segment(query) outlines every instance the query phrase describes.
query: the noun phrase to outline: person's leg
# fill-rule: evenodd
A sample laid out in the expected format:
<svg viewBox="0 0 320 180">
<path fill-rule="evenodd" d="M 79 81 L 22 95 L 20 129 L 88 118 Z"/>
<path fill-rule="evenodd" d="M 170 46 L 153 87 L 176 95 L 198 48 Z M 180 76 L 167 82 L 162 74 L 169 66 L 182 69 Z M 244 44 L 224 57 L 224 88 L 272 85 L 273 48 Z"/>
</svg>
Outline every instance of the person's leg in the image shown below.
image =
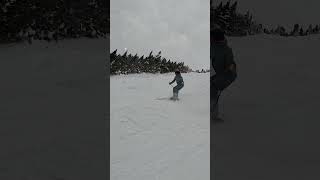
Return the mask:
<svg viewBox="0 0 320 180">
<path fill-rule="evenodd" d="M 178 91 L 178 87 L 176 86 L 174 87 L 173 88 L 173 93 L 176 93 Z"/>
<path fill-rule="evenodd" d="M 176 88 L 177 86 L 177 90 L 175 96 L 176 94 L 176 99 L 178 99 L 178 94 L 180 90 L 185 86 L 183 85 L 177 85 Z"/>
<path fill-rule="evenodd" d="M 176 99 L 177 98 L 178 90 L 178 86 L 175 86 L 173 89 L 173 95 L 172 99 Z"/>
<path fill-rule="evenodd" d="M 212 85 L 210 87 L 210 113 L 211 119 L 214 119 L 218 117 L 218 96 L 219 90 Z"/>
</svg>

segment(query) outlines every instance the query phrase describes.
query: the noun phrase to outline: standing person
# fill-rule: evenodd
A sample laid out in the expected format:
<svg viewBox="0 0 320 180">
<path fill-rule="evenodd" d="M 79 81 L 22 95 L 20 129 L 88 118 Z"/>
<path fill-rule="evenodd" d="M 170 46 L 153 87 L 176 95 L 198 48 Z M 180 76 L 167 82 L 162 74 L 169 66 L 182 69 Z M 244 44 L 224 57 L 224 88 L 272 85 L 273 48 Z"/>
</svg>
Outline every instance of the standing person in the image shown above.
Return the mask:
<svg viewBox="0 0 320 180">
<path fill-rule="evenodd" d="M 211 120 L 223 120 L 218 117 L 218 103 L 219 97 L 221 92 L 226 88 L 235 80 L 237 76 L 236 65 L 233 54 L 232 49 L 228 45 L 223 31 L 219 29 L 215 29 L 210 32 L 210 45 L 211 43 L 210 50 L 211 67 L 210 88 L 210 104 Z M 214 69 L 215 75 L 213 72 Z"/>
<path fill-rule="evenodd" d="M 178 86 L 173 87 L 173 97 L 169 98 L 173 100 L 178 100 L 178 94 L 179 90 L 181 90 L 184 86 L 184 82 L 180 72 L 178 71 L 176 71 L 175 74 L 175 79 L 174 77 L 173 81 L 169 82 L 170 85 L 176 81 L 177 85 Z"/>
</svg>

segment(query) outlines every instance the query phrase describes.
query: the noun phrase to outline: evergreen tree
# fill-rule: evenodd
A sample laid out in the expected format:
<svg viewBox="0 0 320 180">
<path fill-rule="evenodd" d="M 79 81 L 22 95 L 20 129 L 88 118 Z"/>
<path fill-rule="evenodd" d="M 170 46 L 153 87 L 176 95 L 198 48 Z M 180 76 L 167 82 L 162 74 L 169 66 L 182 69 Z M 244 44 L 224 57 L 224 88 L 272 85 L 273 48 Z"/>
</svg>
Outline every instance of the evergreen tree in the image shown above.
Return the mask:
<svg viewBox="0 0 320 180">
<path fill-rule="evenodd" d="M 236 0 L 232 6 L 231 6 L 230 10 L 233 16 L 234 14 L 235 16 L 237 9 L 237 2 Z"/>
<path fill-rule="evenodd" d="M 222 10 L 223 9 L 223 5 L 221 1 L 219 5 L 217 8 L 218 10 Z"/>
<path fill-rule="evenodd" d="M 299 24 L 295 24 L 294 27 L 293 31 L 291 33 L 292 36 L 297 36 L 301 33 L 299 33 L 300 29 L 299 31 L 300 27 Z"/>
<path fill-rule="evenodd" d="M 222 8 L 226 11 L 230 10 L 230 0 L 225 4 L 226 5 Z"/>
<path fill-rule="evenodd" d="M 310 24 L 307 30 L 306 31 L 306 35 L 314 34 L 313 33 L 313 28 L 311 24 Z"/>
<path fill-rule="evenodd" d="M 316 25 L 313 31 L 316 35 L 317 34 L 319 33 L 319 25 Z"/>
<path fill-rule="evenodd" d="M 302 27 L 301 26 L 299 33 L 300 36 L 304 36 L 304 31 Z"/>
</svg>

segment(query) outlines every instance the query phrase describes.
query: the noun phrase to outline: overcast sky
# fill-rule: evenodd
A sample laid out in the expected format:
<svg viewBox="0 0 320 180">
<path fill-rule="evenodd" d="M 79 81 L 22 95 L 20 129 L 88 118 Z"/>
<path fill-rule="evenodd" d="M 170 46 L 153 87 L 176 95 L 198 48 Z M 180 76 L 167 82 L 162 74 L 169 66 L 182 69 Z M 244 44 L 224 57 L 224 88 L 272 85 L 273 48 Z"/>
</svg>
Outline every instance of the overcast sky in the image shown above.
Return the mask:
<svg viewBox="0 0 320 180">
<path fill-rule="evenodd" d="M 209 68 L 210 64 L 209 55 L 209 8 L 210 0 L 136 0 L 132 1 L 124 0 L 111 0 L 110 5 L 110 41 L 111 51 L 118 49 L 122 54 L 127 47 L 129 53 L 141 55 L 148 55 L 152 49 L 156 55 L 161 49 L 163 57 L 169 58 L 174 61 L 185 62 L 185 64 L 194 69 Z"/>
<path fill-rule="evenodd" d="M 276 26 L 277 24 L 286 26 L 293 27 L 293 24 L 297 23 L 303 25 L 314 24 L 320 24 L 320 0 L 238 0 L 238 7 L 240 11 L 245 12 L 248 10 L 253 13 L 254 16 L 257 21 L 269 26 L 272 25 Z M 222 2 L 217 0 L 214 2 Z M 224 0 L 222 1 L 226 2 L 229 0 Z"/>
</svg>

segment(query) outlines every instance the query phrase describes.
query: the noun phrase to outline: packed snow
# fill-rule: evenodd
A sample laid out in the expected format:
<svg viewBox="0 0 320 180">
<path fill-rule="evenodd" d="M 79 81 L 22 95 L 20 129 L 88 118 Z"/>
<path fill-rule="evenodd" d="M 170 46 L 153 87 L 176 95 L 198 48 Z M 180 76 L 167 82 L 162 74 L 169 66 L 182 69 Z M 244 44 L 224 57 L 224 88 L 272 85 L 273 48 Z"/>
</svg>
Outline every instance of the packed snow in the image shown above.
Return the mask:
<svg viewBox="0 0 320 180">
<path fill-rule="evenodd" d="M 122 179 L 209 179 L 209 157 L 214 156 L 212 179 L 219 180 L 294 179 L 320 179 L 318 171 L 320 158 L 320 147 L 317 142 L 320 135 L 318 129 L 320 116 L 317 108 L 320 104 L 320 86 L 316 85 L 320 78 L 318 54 L 320 36 L 294 37 L 285 37 L 262 35 L 238 38 L 228 38 L 228 43 L 233 49 L 238 68 L 238 79 L 222 95 L 220 101 L 220 111 L 225 123 L 212 123 L 209 129 L 209 78 L 208 74 L 183 74 L 186 81 L 186 86 L 180 93 L 181 100 L 176 103 L 168 100 L 156 101 L 157 97 L 169 97 L 172 92 L 168 82 L 173 78 L 173 74 L 159 75 L 140 75 L 118 76 L 111 77 L 111 180 Z M 209 131 L 213 133 L 213 147 L 209 155 Z"/>
<path fill-rule="evenodd" d="M 179 93 L 180 101 L 172 101 L 167 98 L 172 97 L 172 87 L 168 84 L 174 77 L 174 73 L 167 74 L 144 74 L 112 76 L 110 80 L 110 110 L 111 114 L 110 118 L 111 122 L 110 130 L 111 152 L 111 180 L 193 180 L 198 179 L 205 180 L 209 180 L 210 160 L 210 151 L 209 90 L 209 73 L 192 73 L 182 74 L 185 82 L 185 86 Z"/>
<path fill-rule="evenodd" d="M 233 49 L 238 68 L 239 76 L 235 83 L 222 94 L 220 108 L 224 122 L 209 126 L 209 74 L 194 73 L 182 74 L 186 84 L 179 94 L 180 100 L 176 102 L 164 99 L 158 99 L 172 96 L 172 87 L 167 83 L 173 79 L 174 74 L 147 74 L 112 76 L 110 80 L 111 97 L 110 102 L 111 180 L 158 179 L 174 180 L 187 179 L 209 179 L 210 156 L 215 156 L 214 166 L 215 172 L 212 176 L 217 180 L 296 179 L 319 179 L 320 149 L 317 139 L 320 135 L 318 130 L 320 116 L 318 112 L 320 86 L 316 85 L 320 80 L 318 53 L 320 36 L 296 37 L 285 38 L 276 36 L 259 35 L 240 38 L 229 38 L 229 44 Z M 0 105 L 0 142 L 0 179 L 25 179 L 40 180 L 63 179 L 78 180 L 97 179 L 104 175 L 105 169 L 105 127 L 94 119 L 103 119 L 106 101 L 101 95 L 105 93 L 105 85 L 103 67 L 107 52 L 106 40 L 82 40 L 65 40 L 57 44 L 35 41 L 32 45 L 24 44 L 14 44 L 0 45 L 0 74 L 2 99 Z M 210 131 L 214 133 L 214 148 L 210 150 Z"/>
<path fill-rule="evenodd" d="M 78 40 L 67 40 L 56 43 L 49 43 L 41 41 L 36 41 L 31 45 L 24 43 L 0 45 L 0 78 L 1 86 L 0 117 L 0 180 L 84 180 L 106 178 L 105 149 L 105 129 L 103 117 L 107 103 L 103 97 L 106 92 L 104 74 L 104 65 L 107 55 L 107 39 L 82 39 Z"/>
<path fill-rule="evenodd" d="M 236 61 L 238 65 L 239 76 L 236 82 L 221 95 L 221 109 L 225 123 L 216 123 L 212 127 L 214 147 L 211 153 L 215 157 L 214 166 L 214 174 L 215 180 L 263 180 L 304 179 L 313 180 L 320 179 L 319 169 L 320 165 L 320 146 L 318 142 L 320 136 L 319 125 L 320 87 L 318 83 L 320 78 L 319 67 L 320 63 L 319 58 L 320 36 L 294 37 L 287 38 L 276 36 L 260 35 L 242 38 L 229 38 L 229 44 L 233 48 Z"/>
</svg>

